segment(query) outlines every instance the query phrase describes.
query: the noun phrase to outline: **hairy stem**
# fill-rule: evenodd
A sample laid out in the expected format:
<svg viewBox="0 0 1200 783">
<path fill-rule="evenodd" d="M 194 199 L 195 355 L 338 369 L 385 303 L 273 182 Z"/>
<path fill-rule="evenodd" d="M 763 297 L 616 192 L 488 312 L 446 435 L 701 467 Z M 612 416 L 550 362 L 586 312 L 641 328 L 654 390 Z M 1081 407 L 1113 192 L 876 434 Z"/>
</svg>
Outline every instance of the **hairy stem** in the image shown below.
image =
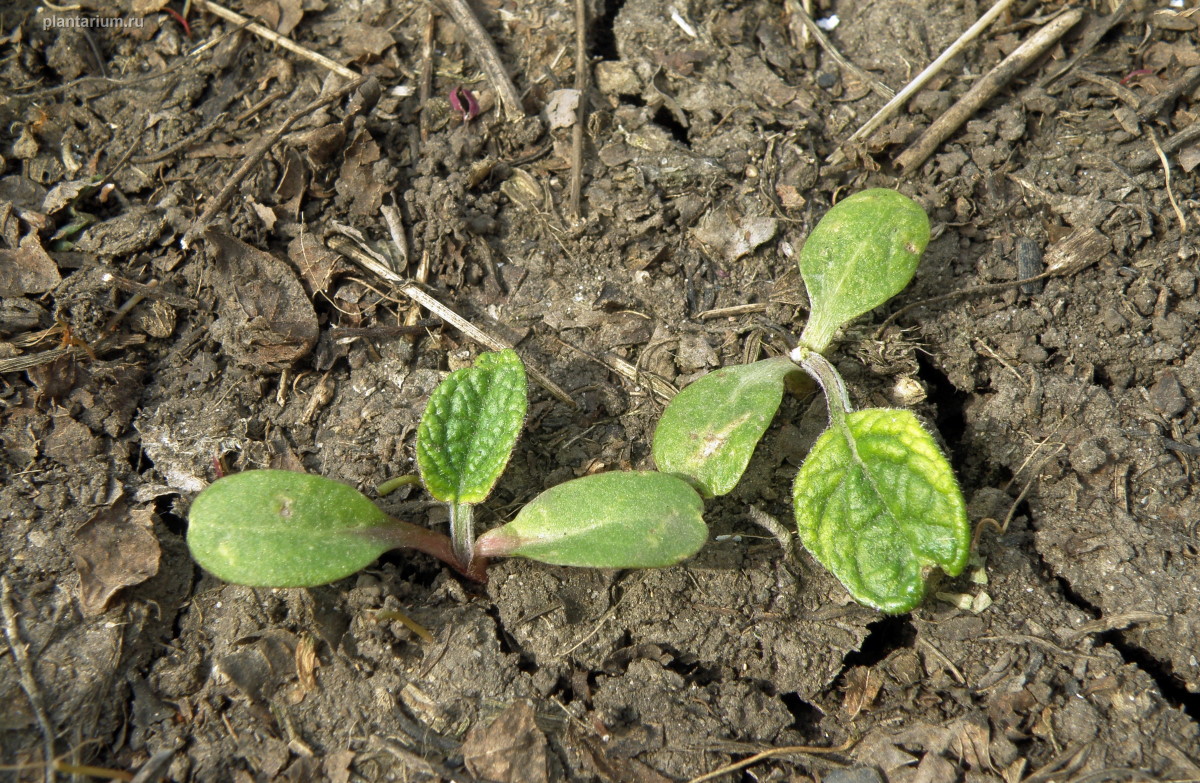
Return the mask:
<svg viewBox="0 0 1200 783">
<path fill-rule="evenodd" d="M 473 505 L 462 503 L 450 503 L 450 528 L 454 554 L 464 568 L 469 569 L 474 557 L 474 532 Z"/>
<path fill-rule="evenodd" d="M 827 404 L 831 426 L 844 427 L 846 417 L 852 410 L 844 381 L 835 367 L 822 354 L 799 345 L 788 356 L 816 381 L 822 388 Z"/>
</svg>

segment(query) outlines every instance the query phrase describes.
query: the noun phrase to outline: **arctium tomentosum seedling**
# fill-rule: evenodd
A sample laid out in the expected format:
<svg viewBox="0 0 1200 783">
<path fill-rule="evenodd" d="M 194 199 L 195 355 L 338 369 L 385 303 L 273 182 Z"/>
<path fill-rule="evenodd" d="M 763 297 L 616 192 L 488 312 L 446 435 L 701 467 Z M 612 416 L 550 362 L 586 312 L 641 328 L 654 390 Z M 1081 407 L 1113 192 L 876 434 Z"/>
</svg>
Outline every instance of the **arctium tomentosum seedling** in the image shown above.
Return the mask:
<svg viewBox="0 0 1200 783">
<path fill-rule="evenodd" d="M 734 489 L 781 403 L 787 375 L 802 369 L 814 378 L 825 392 L 830 424 L 806 457 L 793 485 L 793 505 L 800 541 L 862 603 L 887 612 L 907 612 L 922 601 L 930 572 L 937 568 L 952 576 L 960 573 L 967 563 L 970 535 L 963 497 L 946 457 L 910 411 L 898 409 L 852 410 L 842 377 L 824 355 L 841 326 L 887 301 L 907 285 L 929 240 L 929 220 L 919 205 L 895 191 L 877 188 L 849 196 L 831 209 L 812 232 L 800 253 L 799 266 L 809 297 L 811 315 L 791 355 L 720 369 L 687 386 L 667 407 L 654 435 L 653 452 L 659 470 L 684 477 L 706 496 L 722 495 Z"/>
<path fill-rule="evenodd" d="M 417 463 L 427 491 L 450 508 L 451 536 L 390 517 L 355 488 L 320 476 L 276 470 L 251 470 L 217 480 L 194 500 L 189 516 L 188 542 L 194 558 L 206 569 L 226 581 L 256 586 L 280 587 L 321 585 L 350 575 L 392 548 L 412 548 L 439 558 L 473 578 L 483 579 L 487 557 L 518 556 L 555 564 L 605 568 L 657 567 L 671 565 L 694 554 L 707 538 L 700 497 L 685 480 L 653 471 L 603 473 L 572 480 L 546 490 L 523 508 L 512 521 L 475 538 L 473 507 L 487 499 L 507 464 L 525 421 L 526 385 L 524 366 L 513 350 L 482 354 L 473 366 L 450 373 L 433 392 L 417 431 Z"/>
</svg>

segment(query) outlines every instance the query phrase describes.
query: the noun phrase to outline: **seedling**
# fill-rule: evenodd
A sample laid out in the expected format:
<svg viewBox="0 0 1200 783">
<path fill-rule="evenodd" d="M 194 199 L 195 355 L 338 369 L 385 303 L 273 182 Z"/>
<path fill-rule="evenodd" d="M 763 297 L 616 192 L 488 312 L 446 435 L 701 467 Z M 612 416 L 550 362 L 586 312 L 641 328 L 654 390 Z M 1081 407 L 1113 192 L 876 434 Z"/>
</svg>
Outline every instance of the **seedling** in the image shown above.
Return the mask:
<svg viewBox="0 0 1200 783">
<path fill-rule="evenodd" d="M 572 480 L 545 491 L 518 512 L 513 520 L 474 539 L 474 506 L 486 500 L 508 462 L 525 420 L 526 372 L 516 353 L 509 350 L 481 355 L 474 366 L 453 372 L 434 390 L 418 428 L 417 461 L 426 490 L 449 506 L 451 536 L 390 517 L 355 488 L 320 476 L 276 470 L 253 470 L 220 478 L 196 497 L 189 513 L 188 545 L 199 564 L 223 580 L 253 586 L 284 587 L 321 585 L 355 573 L 392 548 L 412 548 L 437 557 L 471 577 L 483 580 L 487 558 L 515 555 L 554 564 L 606 568 L 658 567 L 674 564 L 694 554 L 707 538 L 701 498 L 684 479 L 654 471 L 602 473 Z"/>
<path fill-rule="evenodd" d="M 793 505 L 800 541 L 862 603 L 885 612 L 900 613 L 913 609 L 924 597 L 928 578 L 935 567 L 955 577 L 967 564 L 970 536 L 965 504 L 949 463 L 931 436 L 908 410 L 883 408 L 854 411 L 839 372 L 824 356 L 841 326 L 887 301 L 909 283 L 929 239 L 929 220 L 919 205 L 895 191 L 877 188 L 848 197 L 831 209 L 815 228 L 800 253 L 799 268 L 810 298 L 810 316 L 796 347 L 788 356 L 720 369 L 689 385 L 669 403 L 654 434 L 653 453 L 659 469 L 686 479 L 708 498 L 734 489 L 781 403 L 787 377 L 800 369 L 812 376 L 823 389 L 829 412 L 829 427 L 817 440 L 798 473 L 793 488 Z"/>
</svg>

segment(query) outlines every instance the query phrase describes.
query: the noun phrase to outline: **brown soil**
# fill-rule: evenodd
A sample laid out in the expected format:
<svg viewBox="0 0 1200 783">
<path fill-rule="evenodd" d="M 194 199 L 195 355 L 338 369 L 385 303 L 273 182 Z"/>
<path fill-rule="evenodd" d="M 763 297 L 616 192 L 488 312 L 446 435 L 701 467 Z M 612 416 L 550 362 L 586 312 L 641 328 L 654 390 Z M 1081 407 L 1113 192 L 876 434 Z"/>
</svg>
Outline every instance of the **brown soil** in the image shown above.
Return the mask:
<svg viewBox="0 0 1200 783">
<path fill-rule="evenodd" d="M 507 121 L 457 26 L 438 16 L 431 98 L 419 101 L 427 5 L 417 2 L 243 2 L 303 45 L 379 79 L 377 102 L 352 95 L 301 116 L 242 181 L 206 233 L 181 241 L 203 209 L 283 121 L 345 81 L 215 17 L 192 11 L 190 36 L 153 1 L 128 0 L 117 16 L 149 11 L 139 29 L 46 29 L 55 12 L 24 1 L 0 10 L 0 393 L 0 548 L 8 602 L 0 661 L 0 760 L 17 780 L 43 780 L 45 756 L 176 781 L 370 780 L 686 780 L 767 748 L 808 744 L 841 750 L 772 756 L 724 780 L 925 781 L 1187 779 L 1200 778 L 1200 503 L 1195 488 L 1200 361 L 1197 357 L 1197 142 L 1172 143 L 1200 114 L 1198 8 L 1092 2 L 1079 26 L 965 122 L 924 164 L 900 176 L 890 162 L 937 116 L 1061 7 L 1055 2 L 1019 2 L 841 165 L 825 161 L 885 100 L 803 37 L 791 5 L 757 0 L 610 0 L 593 3 L 582 221 L 568 213 L 572 129 L 552 127 L 543 110 L 574 78 L 571 3 L 489 0 L 476 6 L 531 115 Z M 820 401 L 788 398 L 738 490 L 706 508 L 714 539 L 688 564 L 655 572 L 599 572 L 504 561 L 479 588 L 424 557 L 392 554 L 362 574 L 316 590 L 263 590 L 224 585 L 195 567 L 184 544 L 188 503 L 217 472 L 275 465 L 320 473 L 364 488 L 413 468 L 413 430 L 430 389 L 482 347 L 415 308 L 386 280 L 328 248 L 352 230 L 380 254 L 397 254 L 380 208 L 396 207 L 408 245 L 408 276 L 426 274 L 432 295 L 503 340 L 573 397 L 577 410 L 532 385 L 528 428 L 481 521 L 493 526 L 543 489 L 589 471 L 650 467 L 649 441 L 663 401 L 650 392 L 649 373 L 680 387 L 711 368 L 781 351 L 807 311 L 792 259 L 811 227 L 837 197 L 875 185 L 899 188 L 928 208 L 935 237 L 909 290 L 847 331 L 834 356 L 859 404 L 905 404 L 938 426 L 964 488 L 980 530 L 977 561 L 910 616 L 886 617 L 859 606 L 803 551 L 794 561 L 751 520 L 750 507 L 787 521 L 791 479 L 824 416 Z M 984 12 L 986 4 L 953 0 L 819 0 L 815 16 L 839 15 L 833 45 L 882 84 L 898 90 Z M 1066 259 L 1062 276 L 920 304 L 877 333 L 888 314 L 938 295 L 1012 280 Z M 414 493 L 382 504 L 435 526 L 445 518 Z M 460 84 L 479 96 L 483 113 L 465 123 L 446 98 Z M 620 357 L 644 373 L 631 382 L 597 360 Z M 433 636 L 421 636 L 380 610 L 401 612 Z M 709 310 L 748 304 L 753 312 L 711 317 Z M 147 297 L 119 319 L 117 310 L 140 290 Z"/>
</svg>

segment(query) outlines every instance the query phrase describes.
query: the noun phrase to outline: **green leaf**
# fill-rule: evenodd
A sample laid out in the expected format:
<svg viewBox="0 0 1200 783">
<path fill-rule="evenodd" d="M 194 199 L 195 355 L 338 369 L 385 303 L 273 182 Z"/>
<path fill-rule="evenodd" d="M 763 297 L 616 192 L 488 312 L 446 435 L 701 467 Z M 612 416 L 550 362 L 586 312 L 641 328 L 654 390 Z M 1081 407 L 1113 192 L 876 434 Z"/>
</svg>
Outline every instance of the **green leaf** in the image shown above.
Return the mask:
<svg viewBox="0 0 1200 783">
<path fill-rule="evenodd" d="M 895 409 L 870 409 L 848 414 L 843 426 L 833 426 L 817 440 L 795 480 L 793 501 L 800 538 L 806 548 L 839 579 L 857 601 L 882 611 L 896 613 L 908 612 L 923 600 L 928 573 L 936 566 L 952 576 L 959 574 L 968 562 L 970 529 L 961 492 L 945 456 L 910 411 Z"/>
<path fill-rule="evenodd" d="M 918 204 L 900 193 L 887 189 L 871 189 L 851 196 L 839 202 L 821 220 L 805 242 L 799 257 L 799 268 L 809 296 L 811 312 L 800 341 L 819 353 L 826 349 L 841 326 L 885 302 L 905 287 L 911 279 L 929 239 L 930 231 L 928 217 Z"/>
<path fill-rule="evenodd" d="M 390 518 L 353 487 L 320 476 L 280 470 L 252 470 L 220 478 L 194 498 L 189 514 L 188 545 L 197 563 L 226 582 L 255 586 L 284 587 L 313 586 L 335 581 L 364 568 L 395 544 L 363 534 L 390 525 Z"/>
<path fill-rule="evenodd" d="M 667 406 L 655 431 L 653 442 L 653 456 L 660 471 L 677 475 L 693 483 L 707 497 L 724 495 L 735 487 L 743 474 L 759 441 L 779 408 L 784 390 L 786 376 L 797 371 L 796 365 L 785 356 L 747 364 L 723 368 L 706 375 L 686 387 Z"/>
<path fill-rule="evenodd" d="M 483 534 L 476 543 L 476 553 L 485 556 L 520 556 L 552 564 L 601 568 L 633 568 L 670 566 L 698 552 L 708 537 L 702 516 L 703 500 L 684 480 L 662 473 L 648 471 L 603 473 L 572 480 L 549 489 L 525 506 L 511 523 Z"/>
<path fill-rule="evenodd" d="M 417 464 L 426 487 L 435 498 L 448 503 L 478 503 L 486 498 L 505 467 L 524 423 L 527 405 L 526 377 L 523 364 L 513 350 L 481 354 L 473 367 L 458 370 L 448 375 L 433 392 L 419 426 L 417 441 Z"/>
</svg>

